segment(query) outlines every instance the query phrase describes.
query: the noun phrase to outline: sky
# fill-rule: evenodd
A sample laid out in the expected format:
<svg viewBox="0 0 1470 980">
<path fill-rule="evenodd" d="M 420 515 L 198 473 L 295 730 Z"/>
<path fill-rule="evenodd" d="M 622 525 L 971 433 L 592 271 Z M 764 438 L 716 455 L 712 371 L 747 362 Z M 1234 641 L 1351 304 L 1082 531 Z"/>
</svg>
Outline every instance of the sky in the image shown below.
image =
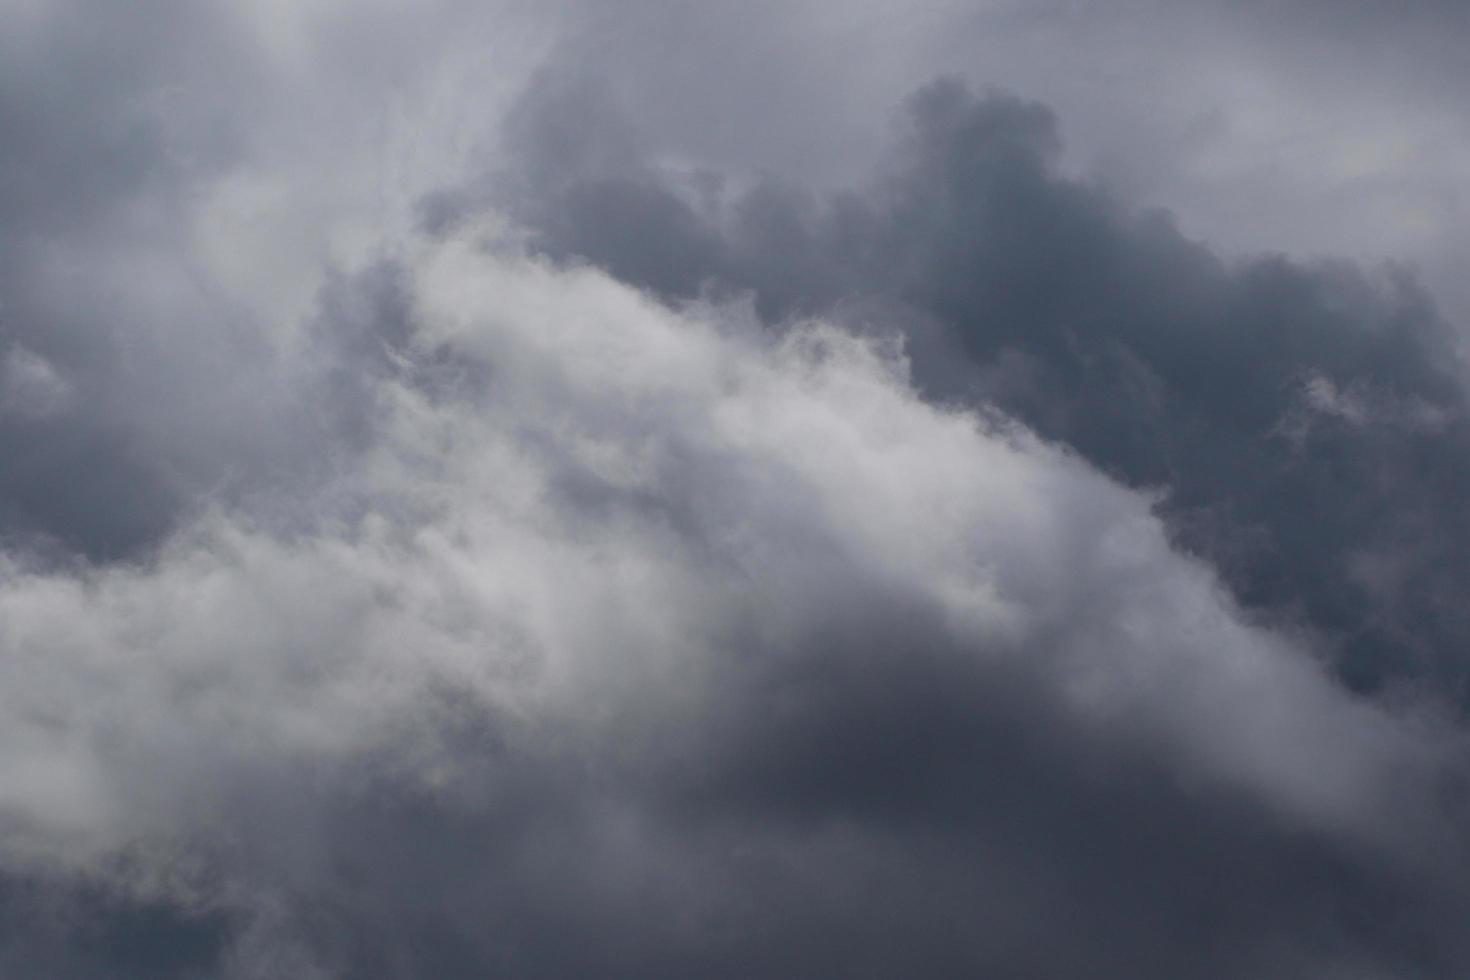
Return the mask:
<svg viewBox="0 0 1470 980">
<path fill-rule="evenodd" d="M 1470 973 L 1470 373 L 1470 222 L 1470 8 L 1443 0 L 1121 0 L 416 0 L 0 0 L 0 794 L 0 976 L 81 980 L 403 980 L 499 977 L 1450 980 Z"/>
</svg>

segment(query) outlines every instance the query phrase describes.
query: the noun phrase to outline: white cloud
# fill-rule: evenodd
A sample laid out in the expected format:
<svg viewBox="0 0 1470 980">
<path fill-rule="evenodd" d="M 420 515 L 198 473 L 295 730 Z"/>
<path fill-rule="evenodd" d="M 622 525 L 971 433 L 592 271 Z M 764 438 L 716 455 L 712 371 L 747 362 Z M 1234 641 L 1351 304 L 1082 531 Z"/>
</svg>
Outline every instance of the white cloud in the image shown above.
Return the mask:
<svg viewBox="0 0 1470 980">
<path fill-rule="evenodd" d="M 6 868 L 103 874 L 123 854 L 154 888 L 203 887 L 216 898 L 283 895 L 311 876 L 312 835 L 330 833 L 323 788 L 383 779 L 456 800 L 497 766 L 443 738 L 465 711 L 494 728 L 511 758 L 609 757 L 611 771 L 709 742 L 708 716 L 749 658 L 787 657 L 798 671 L 810 637 L 862 629 L 867 604 L 879 600 L 918 610 L 916 641 L 953 644 L 984 671 L 1038 676 L 1079 727 L 1104 743 L 1142 739 L 1181 773 L 1246 794 L 1303 826 L 1398 851 L 1411 837 L 1393 795 L 1420 792 L 1450 749 L 1426 730 L 1345 696 L 1287 641 L 1244 623 L 1204 567 L 1171 551 L 1149 503 L 1014 427 L 922 404 L 907 386 L 902 356 L 816 323 L 776 341 L 754 329 L 739 306 L 672 311 L 591 269 L 551 267 L 492 240 L 415 244 L 407 261 L 418 326 L 410 359 L 487 372 L 483 391 L 436 395 L 403 379 L 378 382 L 382 427 L 362 460 L 297 502 L 309 531 L 272 534 L 243 513 L 220 512 L 178 535 L 154 562 L 72 573 L 7 566 L 0 575 L 0 854 Z M 888 649 L 852 654 L 902 659 L 911 651 Z"/>
</svg>

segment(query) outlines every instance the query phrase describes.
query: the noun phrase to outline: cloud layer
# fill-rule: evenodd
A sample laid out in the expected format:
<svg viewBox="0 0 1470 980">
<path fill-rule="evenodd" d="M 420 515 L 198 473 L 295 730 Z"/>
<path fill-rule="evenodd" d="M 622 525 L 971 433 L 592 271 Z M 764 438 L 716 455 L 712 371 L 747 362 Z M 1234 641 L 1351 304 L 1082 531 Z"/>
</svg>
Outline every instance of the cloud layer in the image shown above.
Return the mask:
<svg viewBox="0 0 1470 980">
<path fill-rule="evenodd" d="M 1430 722 L 1353 701 L 1292 644 L 1245 622 L 1204 567 L 1172 551 L 1149 503 L 1007 422 L 927 406 L 910 391 L 897 354 L 818 323 L 773 340 L 742 307 L 669 310 L 589 268 L 557 269 L 466 233 L 408 257 L 393 277 L 416 329 L 382 337 L 383 368 L 368 380 L 374 441 L 357 462 L 314 491 L 289 531 L 221 513 L 173 540 L 152 562 L 76 574 L 9 569 L 4 585 L 6 861 L 24 873 L 73 875 L 228 918 L 224 975 L 278 976 L 282 956 L 352 975 L 412 976 L 498 968 L 514 974 L 828 972 L 1139 969 L 1153 956 L 1186 977 L 1455 955 L 1399 937 L 1404 901 L 1444 916 L 1460 910 L 1457 814 L 1441 800 L 1460 750 Z M 1200 942 L 1114 932 L 1123 923 L 1177 915 L 1184 901 L 1223 947 L 1198 964 Z M 1383 934 L 1348 935 L 1346 914 L 1384 915 Z M 1040 910 L 1086 925 L 1042 942 Z M 1301 915 L 1326 916 L 1319 935 L 1295 936 Z M 1345 888 L 1364 911 L 1334 912 Z M 1181 881 L 1176 861 L 1203 863 Z"/>
<path fill-rule="evenodd" d="M 955 80 L 938 82 L 911 97 L 902 116 L 900 142 L 882 176 L 863 189 L 826 198 L 776 180 L 702 200 L 698 187 L 714 178 L 666 171 L 631 152 L 636 142 L 617 128 L 617 107 L 575 77 L 547 79 L 512 119 L 523 162 L 500 182 L 551 255 L 582 255 L 667 297 L 690 297 L 712 289 L 750 290 L 770 321 L 817 313 L 835 315 L 859 327 L 907 331 L 919 385 L 934 398 L 996 405 L 1133 485 L 1168 489 L 1163 508 L 1181 545 L 1215 561 L 1243 601 L 1326 633 L 1350 682 L 1365 687 L 1431 670 L 1451 692 L 1465 684 L 1461 651 L 1470 634 L 1456 598 L 1470 585 L 1464 516 L 1470 432 L 1457 335 L 1410 275 L 1393 268 L 1369 274 L 1344 262 L 1303 263 L 1276 255 L 1230 262 L 1182 236 L 1164 213 L 1131 211 L 1103 191 L 1055 173 L 1056 124 L 1046 107 L 1001 94 L 977 99 Z"/>
<path fill-rule="evenodd" d="M 1457 328 L 1412 269 L 1278 254 L 1232 257 L 1146 204 L 1175 191 L 1183 219 L 1237 247 L 1271 221 L 1218 215 L 1213 194 L 1266 179 L 1199 176 L 1199 147 L 1257 152 L 1235 124 L 1285 47 L 1312 52 L 1313 3 L 1261 8 L 975 4 L 583 4 L 193 4 L 155 0 L 134 11 L 0 0 L 15 29 L 0 40 L 0 785 L 0 974 L 95 978 L 807 977 L 1452 978 L 1470 968 L 1464 644 L 1470 426 Z M 1401 21 L 1364 2 L 1337 19 L 1342 37 L 1392 37 L 1385 105 L 1457 71 L 1425 38 L 1462 28 L 1456 9 L 1425 3 Z M 1293 163 L 1333 186 L 1338 150 L 1374 125 L 1306 129 Z M 1281 113 L 1320 103 L 1337 61 L 1324 53 L 1282 90 Z M 1145 26 L 1157 40 L 1132 73 L 1091 75 Z M 1381 166 L 1431 196 L 1443 190 L 1412 154 Z M 1371 195 L 1342 221 L 1345 252 L 1361 249 Z M 1319 211 L 1290 167 L 1269 192 Z"/>
</svg>

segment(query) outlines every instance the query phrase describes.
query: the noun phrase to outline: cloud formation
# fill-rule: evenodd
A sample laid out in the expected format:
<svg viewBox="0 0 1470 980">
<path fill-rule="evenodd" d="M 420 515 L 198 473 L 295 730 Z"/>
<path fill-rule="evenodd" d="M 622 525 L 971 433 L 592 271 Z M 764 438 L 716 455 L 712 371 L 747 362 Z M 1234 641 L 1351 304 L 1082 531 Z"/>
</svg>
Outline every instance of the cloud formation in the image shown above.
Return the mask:
<svg viewBox="0 0 1470 980">
<path fill-rule="evenodd" d="M 382 367 L 370 377 L 374 440 L 359 462 L 294 505 L 306 523 L 286 533 L 222 513 L 174 540 L 151 563 L 75 574 L 8 569 L 0 595 L 5 692 L 5 860 L 21 874 L 64 874 L 223 917 L 222 976 L 278 976 L 282 961 L 355 976 L 470 975 L 490 968 L 523 975 L 802 972 L 1142 970 L 1153 956 L 1170 975 L 1223 976 L 1299 963 L 1403 965 L 1460 951 L 1428 947 L 1400 909 L 1427 902 L 1431 917 L 1460 911 L 1458 815 L 1440 797 L 1461 750 L 1431 723 L 1352 700 L 1289 642 L 1245 622 L 1203 566 L 1172 551 L 1149 503 L 1006 421 L 928 406 L 909 389 L 897 353 L 818 323 L 774 339 L 740 306 L 669 310 L 590 268 L 558 269 L 467 233 L 419 251 L 396 272 L 415 330 L 382 337 Z M 1222 944 L 1201 963 L 1199 939 L 1123 923 L 1177 915 L 1184 901 Z M 1381 926 L 1351 935 L 1332 910 L 1345 889 Z M 1085 925 L 1042 941 L 1040 909 Z M 1296 936 L 1297 915 L 1327 916 L 1320 935 Z M 1181 881 L 1177 861 L 1202 863 Z"/>
<path fill-rule="evenodd" d="M 713 290 L 750 290 L 768 321 L 818 313 L 908 332 L 917 382 L 934 398 L 996 405 L 1135 486 L 1166 489 L 1163 509 L 1181 545 L 1211 559 L 1246 603 L 1322 631 L 1340 654 L 1345 677 L 1366 687 L 1429 670 L 1456 691 L 1465 683 L 1460 652 L 1470 633 L 1456 598 L 1470 585 L 1464 516 L 1470 431 L 1457 336 L 1413 277 L 1395 268 L 1368 274 L 1345 262 L 1302 263 L 1276 255 L 1229 262 L 1180 234 L 1165 214 L 1132 211 L 1099 189 L 1056 174 L 1057 124 L 1046 107 L 1001 94 L 978 99 L 954 80 L 937 83 L 912 96 L 902 116 L 900 143 L 884 174 L 864 189 L 827 198 L 773 180 L 712 198 L 698 194 L 714 178 L 668 172 L 617 147 L 616 108 L 574 75 L 539 85 L 511 123 L 522 147 L 521 168 L 502 182 L 551 255 L 583 255 L 627 280 L 676 298 Z"/>
<path fill-rule="evenodd" d="M 786 977 L 1453 978 L 1470 967 L 1464 663 L 1466 397 L 1455 329 L 1412 271 L 1279 255 L 1233 258 L 1127 194 L 1159 140 L 1087 177 L 1125 133 L 1153 133 L 1154 89 L 1195 52 L 1274 59 L 1252 31 L 1300 38 L 1313 4 L 1161 14 L 1154 6 L 866 3 L 457 3 L 149 4 L 132 10 L 0 1 L 0 307 L 0 974 L 95 978 Z M 1102 81 L 1037 53 L 1075 51 L 1080 66 L 1110 62 L 1130 24 L 1179 41 L 1192 18 L 1219 20 L 1221 42 L 1152 46 L 1137 75 Z M 1424 4 L 1396 43 L 1455 27 L 1456 12 Z M 1348 35 L 1387 22 L 1365 3 L 1339 20 Z M 1208 214 L 1209 194 L 1187 173 L 1182 214 Z M 1175 94 L 1208 115 L 1217 78 Z M 1281 105 L 1311 104 L 1326 58 Z M 1253 146 L 1227 124 L 1202 145 Z M 1189 170 L 1187 151 L 1149 164 Z"/>
</svg>

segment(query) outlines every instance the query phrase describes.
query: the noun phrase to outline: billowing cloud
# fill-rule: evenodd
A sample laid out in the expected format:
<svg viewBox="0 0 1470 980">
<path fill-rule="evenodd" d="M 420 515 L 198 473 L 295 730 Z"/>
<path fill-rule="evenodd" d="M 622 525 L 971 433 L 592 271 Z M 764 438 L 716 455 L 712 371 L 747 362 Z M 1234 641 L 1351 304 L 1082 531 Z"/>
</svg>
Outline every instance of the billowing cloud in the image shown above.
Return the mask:
<svg viewBox="0 0 1470 980">
<path fill-rule="evenodd" d="M 1245 602 L 1321 630 L 1341 654 L 1345 676 L 1363 686 L 1428 669 L 1459 685 L 1470 627 L 1455 598 L 1470 586 L 1463 507 L 1470 428 L 1457 337 L 1413 278 L 1399 269 L 1368 273 L 1345 263 L 1297 263 L 1276 255 L 1231 262 L 1179 234 L 1166 214 L 1131 211 L 1101 190 L 1055 173 L 1056 124 L 1046 107 L 1001 94 L 976 99 L 957 81 L 937 82 L 909 100 L 887 171 L 864 189 L 827 198 L 775 181 L 702 199 L 699 178 L 604 150 L 618 138 L 576 120 L 617 118 L 596 88 L 572 76 L 541 84 L 510 122 L 523 147 L 524 167 L 502 182 L 552 255 L 581 255 L 666 296 L 695 296 L 709 290 L 750 290 L 769 321 L 815 313 L 909 334 L 918 383 L 936 398 L 996 404 L 1134 485 L 1166 489 L 1163 507 L 1181 544 L 1211 558 Z"/>
<path fill-rule="evenodd" d="M 671 310 L 591 269 L 554 267 L 470 230 L 405 258 L 395 278 L 412 330 L 382 334 L 379 369 L 359 371 L 371 406 L 372 444 L 332 479 L 256 518 L 220 513 L 173 539 L 152 562 L 73 573 L 9 567 L 0 586 L 4 692 L 4 859 L 14 875 L 68 879 L 223 919 L 215 964 L 227 976 L 278 976 L 283 961 L 353 975 L 642 973 L 1072 971 L 1227 976 L 1242 970 L 1458 962 L 1459 950 L 1420 932 L 1460 910 L 1460 835 L 1446 797 L 1461 751 L 1447 729 L 1349 698 L 1300 649 L 1243 619 L 1205 567 L 1173 551 L 1150 503 L 1004 420 L 927 406 L 909 389 L 900 353 L 816 322 L 774 338 L 740 305 Z M 1214 938 L 1175 932 L 1181 915 Z"/>
<path fill-rule="evenodd" d="M 1341 155 L 1452 64 L 1383 60 L 1402 87 L 1277 145 L 1272 125 L 1315 117 L 1335 61 L 1324 54 L 1286 85 L 1276 45 L 1307 47 L 1312 3 L 1257 8 L 913 3 L 398 3 L 85 4 L 0 1 L 0 389 L 0 974 L 19 977 L 347 978 L 639 976 L 1460 977 L 1470 963 L 1463 698 L 1466 399 L 1455 331 L 1413 271 L 1278 255 L 1235 259 L 1132 200 L 1174 204 L 1193 232 L 1256 245 L 1274 227 L 1259 202 L 1221 221 L 1220 188 L 1254 187 L 1320 215 L 1301 173 L 1338 188 L 1387 174 L 1433 199 L 1444 190 L 1417 154 Z M 1392 24 L 1365 2 L 1338 19 L 1343 36 L 1385 31 L 1404 52 L 1456 28 L 1455 11 L 1426 4 Z M 1341 218 L 1343 250 L 1360 257 L 1366 218 L 1401 199 L 1374 191 Z M 1295 148 L 1280 180 L 1259 178 L 1264 145 Z M 1241 129 L 1262 92 L 1282 94 L 1269 126 Z M 1431 107 L 1392 130 L 1414 147 L 1441 110 Z M 1307 222 L 1294 253 L 1340 226 Z"/>
</svg>

